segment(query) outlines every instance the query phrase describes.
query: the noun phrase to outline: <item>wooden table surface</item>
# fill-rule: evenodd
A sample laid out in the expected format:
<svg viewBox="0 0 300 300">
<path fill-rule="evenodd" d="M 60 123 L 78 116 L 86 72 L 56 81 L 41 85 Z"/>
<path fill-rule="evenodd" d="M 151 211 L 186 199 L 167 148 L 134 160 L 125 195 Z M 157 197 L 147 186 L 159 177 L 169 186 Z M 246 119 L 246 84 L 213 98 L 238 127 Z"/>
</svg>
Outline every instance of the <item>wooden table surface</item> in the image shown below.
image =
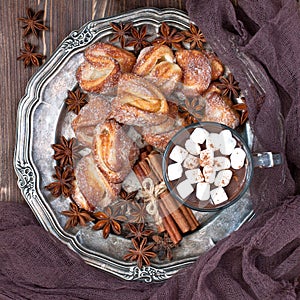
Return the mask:
<svg viewBox="0 0 300 300">
<path fill-rule="evenodd" d="M 82 25 L 91 20 L 112 16 L 131 10 L 143 7 L 174 8 L 185 10 L 184 0 L 67 0 L 34 0 L 30 1 L 24 0 L 0 0 L 0 16 L 1 32 L 0 36 L 1 50 L 1 75 L 3 81 L 1 87 L 1 113 L 0 128 L 1 132 L 0 153 L 0 201 L 25 202 L 17 185 L 17 179 L 13 165 L 13 159 L 15 144 L 17 110 L 19 102 L 23 95 L 28 81 L 39 68 L 35 66 L 24 68 L 23 62 L 16 59 L 20 54 L 20 49 L 24 47 L 24 42 L 26 41 L 36 46 L 36 51 L 43 54 L 49 58 L 53 52 L 61 42 L 72 30 L 79 29 Z M 24 38 L 23 33 L 22 23 L 16 19 L 22 17 L 26 17 L 26 8 L 30 8 L 34 11 L 43 10 L 44 23 L 50 30 L 42 33 L 37 38 L 32 34 Z"/>
</svg>

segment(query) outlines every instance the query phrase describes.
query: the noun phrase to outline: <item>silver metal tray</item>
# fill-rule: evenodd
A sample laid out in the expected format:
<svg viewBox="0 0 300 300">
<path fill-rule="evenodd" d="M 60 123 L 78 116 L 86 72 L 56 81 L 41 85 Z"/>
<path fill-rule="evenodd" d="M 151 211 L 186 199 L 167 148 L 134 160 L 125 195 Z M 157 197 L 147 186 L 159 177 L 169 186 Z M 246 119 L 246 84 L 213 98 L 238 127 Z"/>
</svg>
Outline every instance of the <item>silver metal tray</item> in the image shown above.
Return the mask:
<svg viewBox="0 0 300 300">
<path fill-rule="evenodd" d="M 197 231 L 184 237 L 179 247 L 174 250 L 172 261 L 164 261 L 154 260 L 151 266 L 145 266 L 141 270 L 133 263 L 124 261 L 122 258 L 130 245 L 131 241 L 120 236 L 111 235 L 107 240 L 103 240 L 101 232 L 91 230 L 92 225 L 84 227 L 77 227 L 67 231 L 63 229 L 67 218 L 59 213 L 69 208 L 69 199 L 59 198 L 55 199 L 44 188 L 51 180 L 54 164 L 52 157 L 53 151 L 50 145 L 54 143 L 59 135 L 69 135 L 71 118 L 66 112 L 64 101 L 67 95 L 67 90 L 72 90 L 76 84 L 75 71 L 83 59 L 82 51 L 96 41 L 108 41 L 112 34 L 112 29 L 109 23 L 132 22 L 134 26 L 140 26 L 146 24 L 155 32 L 159 31 L 160 24 L 164 22 L 180 30 L 185 30 L 189 28 L 190 20 L 184 12 L 173 9 L 160 10 L 156 9 L 140 9 L 114 17 L 89 22 L 78 30 L 72 32 L 61 44 L 49 59 L 38 71 L 28 83 L 26 92 L 19 105 L 17 119 L 17 129 L 14 165 L 18 178 L 18 185 L 25 199 L 42 226 L 79 255 L 89 264 L 126 280 L 138 280 L 147 282 L 162 281 L 170 277 L 181 269 L 193 263 L 199 256 L 213 247 L 217 242 L 236 230 L 253 216 L 252 208 L 248 192 L 242 199 L 232 206 L 220 212 L 212 214 L 195 212 L 196 216 L 202 224 L 201 228 Z M 247 140 L 250 147 L 252 146 L 252 135 L 247 124 L 243 133 Z"/>
</svg>

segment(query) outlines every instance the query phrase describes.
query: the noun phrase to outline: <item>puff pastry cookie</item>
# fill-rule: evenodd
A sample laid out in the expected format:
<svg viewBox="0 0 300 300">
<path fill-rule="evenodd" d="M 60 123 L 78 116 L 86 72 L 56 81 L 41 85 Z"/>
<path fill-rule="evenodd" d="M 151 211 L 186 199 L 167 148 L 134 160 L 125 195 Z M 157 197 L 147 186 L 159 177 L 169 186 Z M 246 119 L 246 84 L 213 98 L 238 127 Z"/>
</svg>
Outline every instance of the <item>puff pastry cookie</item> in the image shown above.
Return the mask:
<svg viewBox="0 0 300 300">
<path fill-rule="evenodd" d="M 178 64 L 183 70 L 183 92 L 186 96 L 190 97 L 194 97 L 202 93 L 207 90 L 212 79 L 211 72 L 211 65 L 207 57 L 201 52 L 197 50 L 187 50 L 181 49 L 176 52 L 176 60 Z"/>
<path fill-rule="evenodd" d="M 94 134 L 94 130 L 96 126 L 104 123 L 106 119 L 110 112 L 111 107 L 109 102 L 105 99 L 99 95 L 93 94 L 89 94 L 89 100 L 87 104 L 82 108 L 76 118 L 72 122 L 72 127 L 75 133 L 77 139 L 81 144 L 90 148 L 92 147 L 92 143 Z"/>
<path fill-rule="evenodd" d="M 112 58 L 116 60 L 120 66 L 120 68 L 121 72 L 126 73 L 127 73 L 131 72 L 134 65 L 136 61 L 136 58 L 134 54 L 124 49 L 117 47 L 113 45 L 101 42 L 99 42 L 92 45 L 86 49 L 84 54 L 86 59 L 87 60 L 92 63 L 98 63 L 102 56 Z"/>
<path fill-rule="evenodd" d="M 119 78 L 121 74 L 120 67 L 119 63 L 114 59 L 110 57 L 99 56 L 96 62 L 85 61 L 81 64 L 77 70 L 76 74 L 76 78 L 80 86 L 83 90 L 87 92 L 106 93 L 111 93 L 112 89 L 117 85 Z"/>
<path fill-rule="evenodd" d="M 221 76 L 223 75 L 225 70 L 224 66 L 219 58 L 212 52 L 205 51 L 204 53 L 209 60 L 209 61 L 211 65 L 211 79 L 212 81 L 216 80 Z"/>
<path fill-rule="evenodd" d="M 119 124 L 114 120 L 108 120 L 103 125 L 96 127 L 93 144 L 93 153 L 95 161 L 98 167 L 104 175 L 110 182 L 117 183 L 122 182 L 131 170 L 131 168 L 138 157 L 139 151 L 135 144 L 126 134 L 123 130 L 120 124 Z"/>
<path fill-rule="evenodd" d="M 149 74 L 155 67 L 158 63 L 165 61 L 168 62 L 173 63 L 175 58 L 172 49 L 165 45 L 157 45 L 155 46 L 150 46 L 143 49 L 141 51 L 133 68 L 132 72 L 136 74 L 141 76 L 145 76 Z"/>
<path fill-rule="evenodd" d="M 178 117 L 178 106 L 174 103 L 168 101 L 169 109 L 168 118 L 161 124 L 153 126 L 145 127 L 141 128 L 139 131 L 146 142 L 152 146 L 157 148 L 163 151 L 172 137 L 174 136 L 176 132 L 180 130 L 182 127 L 187 125 L 183 118 Z"/>
<path fill-rule="evenodd" d="M 222 96 L 217 92 L 211 92 L 206 95 L 206 101 L 205 112 L 204 116 L 203 121 L 209 121 L 218 122 L 226 125 L 232 128 L 236 128 L 239 124 L 239 114 L 232 108 L 232 104 L 231 100 L 227 97 Z"/>
<path fill-rule="evenodd" d="M 149 74 L 145 78 L 154 83 L 164 94 L 164 95 L 169 96 L 178 86 L 182 79 L 182 70 L 177 64 L 168 62 L 167 61 L 163 61 L 156 65 Z"/>
<path fill-rule="evenodd" d="M 71 198 L 79 207 L 88 211 L 94 211 L 95 207 L 95 206 L 88 202 L 86 198 L 84 197 L 79 188 L 76 179 L 73 183 L 73 188 L 71 196 L 70 196 Z"/>
<path fill-rule="evenodd" d="M 78 190 L 82 195 L 86 201 L 88 206 L 92 208 L 95 207 L 105 207 L 114 201 L 117 197 L 119 193 L 121 188 L 121 184 L 115 184 L 108 181 L 106 177 L 102 174 L 95 163 L 93 156 L 90 154 L 81 159 L 78 163 L 75 168 L 75 173 Z M 79 194 L 72 196 L 78 201 Z M 80 199 L 83 201 L 83 198 Z"/>
<path fill-rule="evenodd" d="M 142 50 L 133 69 L 133 73 L 144 77 L 148 80 L 152 82 L 166 95 L 170 95 L 174 91 L 178 84 L 181 80 L 182 76 L 182 71 L 180 67 L 175 63 L 174 64 L 175 59 L 174 55 L 172 51 L 168 46 L 164 45 L 148 46 Z"/>
<path fill-rule="evenodd" d="M 144 126 L 160 124 L 166 120 L 168 112 L 168 105 L 164 96 L 157 87 L 141 77 L 130 73 L 123 74 L 119 81 L 118 87 L 117 96 L 112 103 L 112 112 L 111 117 L 113 117 L 120 123 L 131 125 Z"/>
</svg>

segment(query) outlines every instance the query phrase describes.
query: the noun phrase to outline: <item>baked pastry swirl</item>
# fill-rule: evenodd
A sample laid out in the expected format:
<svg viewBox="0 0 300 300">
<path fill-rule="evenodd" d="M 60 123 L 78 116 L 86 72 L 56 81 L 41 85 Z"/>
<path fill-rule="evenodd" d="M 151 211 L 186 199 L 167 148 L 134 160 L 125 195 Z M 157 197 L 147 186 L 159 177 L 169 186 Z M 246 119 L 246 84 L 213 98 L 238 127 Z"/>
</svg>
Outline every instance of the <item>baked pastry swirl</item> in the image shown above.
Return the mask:
<svg viewBox="0 0 300 300">
<path fill-rule="evenodd" d="M 94 130 L 96 126 L 104 123 L 106 119 L 110 112 L 111 107 L 109 102 L 98 94 L 89 94 L 89 100 L 87 104 L 82 108 L 76 118 L 72 122 L 72 128 L 74 131 L 77 139 L 81 144 L 90 148 L 92 147 L 92 143 L 94 134 Z"/>
<path fill-rule="evenodd" d="M 168 102 L 169 107 L 169 111 L 167 119 L 162 123 L 158 125 L 151 126 L 139 128 L 137 130 L 142 136 L 145 141 L 152 146 L 157 148 L 163 151 L 167 145 L 170 140 L 175 134 L 178 131 L 183 127 L 187 125 L 184 119 L 178 116 L 178 107 L 176 103 Z"/>
<path fill-rule="evenodd" d="M 70 196 L 71 198 L 79 207 L 88 211 L 94 211 L 95 207 L 94 205 L 93 205 L 89 202 L 87 200 L 83 195 L 80 190 L 78 186 L 78 184 L 76 180 L 73 183 L 73 188 L 71 196 Z"/>
<path fill-rule="evenodd" d="M 143 49 L 141 51 L 134 66 L 132 71 L 133 73 L 141 76 L 145 76 L 149 74 L 154 69 L 157 64 L 164 61 L 168 62 L 173 63 L 175 58 L 172 49 L 165 45 L 158 45 L 154 46 L 150 46 Z"/>
<path fill-rule="evenodd" d="M 121 74 L 120 67 L 119 63 L 114 59 L 110 57 L 99 56 L 96 62 L 93 62 L 85 60 L 78 68 L 76 74 L 76 78 L 80 86 L 83 90 L 87 92 L 106 93 L 111 93 L 112 89 L 117 85 L 119 78 Z"/>
<path fill-rule="evenodd" d="M 152 82 L 153 83 L 162 91 L 164 95 L 169 96 L 178 86 L 181 81 L 182 77 L 182 70 L 177 64 L 165 61 L 161 61 L 163 62 L 158 63 L 152 70 L 145 78 Z"/>
<path fill-rule="evenodd" d="M 139 76 L 129 73 L 121 75 L 118 86 L 117 96 L 112 103 L 112 110 L 111 117 L 115 118 L 120 123 L 131 125 L 144 126 L 160 124 L 166 120 L 168 111 L 168 105 L 164 96 L 155 85 L 151 84 L 150 82 Z"/>
<path fill-rule="evenodd" d="M 127 73 L 131 72 L 134 65 L 136 61 L 136 58 L 134 54 L 124 49 L 115 46 L 111 44 L 100 42 L 94 44 L 86 49 L 84 54 L 86 59 L 87 60 L 92 63 L 98 63 L 102 56 L 112 58 L 117 61 L 120 66 L 120 68 L 121 72 L 126 73 Z"/>
<path fill-rule="evenodd" d="M 236 128 L 239 124 L 239 115 L 236 110 L 232 108 L 232 104 L 231 100 L 227 97 L 223 96 L 219 93 L 215 91 L 206 94 L 206 100 L 205 113 L 202 121 L 209 121 L 221 123 L 226 125 L 232 128 Z"/>
<path fill-rule="evenodd" d="M 212 52 L 204 51 L 204 53 L 208 59 L 211 65 L 211 79 L 212 81 L 216 80 L 221 76 L 222 76 L 225 70 L 224 66 L 219 58 Z"/>
<path fill-rule="evenodd" d="M 211 72 L 211 65 L 208 59 L 201 51 L 195 50 L 189 50 L 181 49 L 176 52 L 176 60 L 178 64 L 182 69 L 183 73 L 183 93 L 188 97 L 194 97 L 202 93 L 207 90 L 212 79 Z"/>
<path fill-rule="evenodd" d="M 119 193 L 121 188 L 121 184 L 116 184 L 109 182 L 103 174 L 98 168 L 95 162 L 92 153 L 88 155 L 83 157 L 78 163 L 75 168 L 76 183 L 78 187 L 78 189 L 75 188 L 73 196 L 72 196 L 75 201 L 80 203 L 84 203 L 84 198 L 86 201 L 85 206 L 92 209 L 96 207 L 105 207 L 114 201 L 117 197 Z"/>
<path fill-rule="evenodd" d="M 133 69 L 133 73 L 144 77 L 151 82 L 158 86 L 161 91 L 166 95 L 170 95 L 174 91 L 178 84 L 181 80 L 182 76 L 182 71 L 180 67 L 174 62 L 175 58 L 171 48 L 165 45 L 157 45 L 155 46 L 150 46 L 143 49 L 138 56 L 137 61 Z"/>
<path fill-rule="evenodd" d="M 117 183 L 122 182 L 131 170 L 131 168 L 138 157 L 139 151 L 135 144 L 126 134 L 123 130 L 121 125 L 112 119 L 106 121 L 104 124 L 96 127 L 93 143 L 93 151 L 94 159 L 98 167 L 104 175 L 110 182 Z"/>
</svg>

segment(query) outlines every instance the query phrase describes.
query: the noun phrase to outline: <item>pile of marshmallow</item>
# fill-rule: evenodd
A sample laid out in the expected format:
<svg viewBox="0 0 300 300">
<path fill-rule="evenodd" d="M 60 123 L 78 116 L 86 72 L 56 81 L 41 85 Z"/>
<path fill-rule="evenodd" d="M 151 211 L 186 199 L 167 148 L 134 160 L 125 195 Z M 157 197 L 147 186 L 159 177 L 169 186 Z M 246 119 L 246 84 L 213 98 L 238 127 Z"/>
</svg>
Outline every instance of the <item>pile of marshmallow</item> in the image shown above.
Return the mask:
<svg viewBox="0 0 300 300">
<path fill-rule="evenodd" d="M 224 188 L 230 183 L 233 175 L 232 169 L 236 170 L 242 168 L 245 163 L 246 153 L 241 147 L 237 145 L 237 141 L 232 135 L 231 130 L 225 129 L 218 133 L 211 133 L 203 128 L 195 128 L 187 140 L 184 141 L 184 147 L 176 144 L 171 151 L 169 157 L 174 163 L 168 165 L 167 169 L 167 173 L 169 181 L 179 180 L 176 186 L 178 195 L 183 199 L 185 199 L 194 192 L 196 185 L 196 197 L 201 201 L 211 201 L 213 205 L 218 205 L 228 200 L 228 197 Z"/>
</svg>

